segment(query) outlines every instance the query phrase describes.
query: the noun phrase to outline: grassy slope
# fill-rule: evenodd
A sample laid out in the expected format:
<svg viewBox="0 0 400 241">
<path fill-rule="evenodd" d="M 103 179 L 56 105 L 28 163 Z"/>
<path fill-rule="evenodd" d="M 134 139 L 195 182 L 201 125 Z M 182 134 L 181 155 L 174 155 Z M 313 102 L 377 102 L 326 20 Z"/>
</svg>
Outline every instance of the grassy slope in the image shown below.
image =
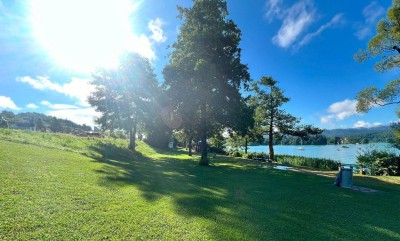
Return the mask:
<svg viewBox="0 0 400 241">
<path fill-rule="evenodd" d="M 135 154 L 126 150 L 124 141 L 80 138 L 64 135 L 29 133 L 18 131 L 0 130 L 0 240 L 31 239 L 54 239 L 58 240 L 85 239 L 122 239 L 139 240 L 143 239 L 226 240 L 394 240 L 400 239 L 399 207 L 400 185 L 387 184 L 380 179 L 357 179 L 356 184 L 377 188 L 385 191 L 377 194 L 368 194 L 332 187 L 332 179 L 299 173 L 260 168 L 238 159 L 219 157 L 213 160 L 213 167 L 198 167 L 196 161 L 179 152 L 158 152 L 140 142 L 137 148 L 139 152 Z"/>
</svg>

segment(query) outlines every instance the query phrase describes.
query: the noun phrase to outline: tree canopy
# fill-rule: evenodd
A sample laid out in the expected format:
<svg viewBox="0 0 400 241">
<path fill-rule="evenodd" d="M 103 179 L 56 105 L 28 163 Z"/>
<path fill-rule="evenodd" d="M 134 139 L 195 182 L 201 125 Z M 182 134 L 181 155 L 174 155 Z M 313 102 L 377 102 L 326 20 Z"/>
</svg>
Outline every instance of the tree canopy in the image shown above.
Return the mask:
<svg viewBox="0 0 400 241">
<path fill-rule="evenodd" d="M 268 136 L 269 154 L 270 159 L 274 161 L 274 138 L 281 136 L 288 135 L 297 136 L 302 138 L 306 138 L 310 135 L 318 135 L 322 133 L 322 130 L 309 125 L 299 125 L 300 119 L 293 116 L 282 109 L 282 106 L 290 100 L 289 98 L 284 95 L 284 91 L 277 86 L 278 82 L 271 77 L 263 77 L 258 81 L 253 83 L 253 89 L 255 94 L 252 98 L 252 103 L 255 108 L 255 125 L 254 127 L 258 133 L 263 133 Z"/>
<path fill-rule="evenodd" d="M 391 69 L 400 67 L 400 0 L 394 0 L 392 5 L 389 9 L 385 18 L 379 21 L 376 28 L 377 33 L 369 42 L 367 50 L 360 50 L 355 55 L 355 59 L 361 62 L 365 61 L 372 57 L 380 57 L 380 61 L 375 64 L 375 69 L 379 72 L 385 72 L 391 70 Z M 387 84 L 382 90 L 374 86 L 366 88 L 358 93 L 357 98 L 358 102 L 357 107 L 357 112 L 367 112 L 372 108 L 378 106 L 382 106 L 400 103 L 400 79 L 395 79 Z"/>
<path fill-rule="evenodd" d="M 157 94 L 158 83 L 152 67 L 148 60 L 134 53 L 127 53 L 121 57 L 120 66 L 115 69 L 100 69 L 93 74 L 93 79 L 92 83 L 96 86 L 96 89 L 89 98 L 89 102 L 101 115 L 96 121 L 104 129 L 122 129 L 129 132 L 130 140 L 129 149 L 135 150 L 135 138 L 138 124 L 144 121 L 145 117 L 154 107 L 156 101 L 155 97 Z"/>
<path fill-rule="evenodd" d="M 283 104 L 287 103 L 290 99 L 284 95 L 284 93 L 277 85 L 277 81 L 270 77 L 263 77 L 258 81 L 253 83 L 253 89 L 256 94 L 252 98 L 252 102 L 256 109 L 255 114 L 255 128 L 259 129 L 259 132 L 267 133 L 269 142 L 269 151 L 270 159 L 274 161 L 274 151 L 273 147 L 274 137 L 280 133 L 284 134 L 287 132 L 294 131 L 295 126 L 296 126 L 300 120 L 281 109 Z"/>
<path fill-rule="evenodd" d="M 235 23 L 227 18 L 228 12 L 226 0 L 195 0 L 191 8 L 178 7 L 179 13 L 179 18 L 183 20 L 177 40 L 173 45 L 170 60 L 163 72 L 165 81 L 164 85 L 168 93 L 175 102 L 175 107 L 182 116 L 183 125 L 189 132 L 196 128 L 201 140 L 201 148 L 202 152 L 200 165 L 208 165 L 207 154 L 207 139 L 214 129 L 230 125 L 235 118 L 235 109 L 239 106 L 242 98 L 239 91 L 242 86 L 246 86 L 250 78 L 247 66 L 241 63 L 241 50 L 239 46 L 241 38 L 241 32 Z M 199 119 L 198 123 L 191 118 Z"/>
</svg>

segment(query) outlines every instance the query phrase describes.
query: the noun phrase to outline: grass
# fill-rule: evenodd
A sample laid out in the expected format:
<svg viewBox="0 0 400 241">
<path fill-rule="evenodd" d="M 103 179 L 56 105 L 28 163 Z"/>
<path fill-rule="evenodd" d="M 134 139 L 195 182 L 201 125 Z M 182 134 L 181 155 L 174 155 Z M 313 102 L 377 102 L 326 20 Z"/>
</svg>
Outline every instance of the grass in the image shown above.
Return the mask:
<svg viewBox="0 0 400 241">
<path fill-rule="evenodd" d="M 384 192 L 369 194 L 333 187 L 331 178 L 259 167 L 243 159 L 218 156 L 211 160 L 212 167 L 198 167 L 196 157 L 190 158 L 184 152 L 155 150 L 139 141 L 137 148 L 138 152 L 134 153 L 126 150 L 127 143 L 123 140 L 81 138 L 62 134 L 56 135 L 0 129 L 0 240 L 95 240 L 104 239 L 121 240 L 277 240 L 400 240 L 399 215 L 400 188 L 395 177 L 390 184 L 383 178 L 356 177 L 355 184 L 376 188 Z"/>
</svg>

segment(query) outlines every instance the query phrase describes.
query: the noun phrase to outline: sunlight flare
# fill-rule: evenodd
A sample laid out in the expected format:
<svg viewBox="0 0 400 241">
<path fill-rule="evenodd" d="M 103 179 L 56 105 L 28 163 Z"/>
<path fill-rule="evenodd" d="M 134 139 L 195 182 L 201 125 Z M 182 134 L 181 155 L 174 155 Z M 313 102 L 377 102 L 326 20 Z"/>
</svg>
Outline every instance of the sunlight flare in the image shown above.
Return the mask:
<svg viewBox="0 0 400 241">
<path fill-rule="evenodd" d="M 137 6 L 132 4 L 129 0 L 106 0 L 102 1 L 90 0 L 81 1 L 77 0 L 31 0 L 31 21 L 34 35 L 43 46 L 52 58 L 59 64 L 66 67 L 80 70 L 87 71 L 97 66 L 110 67 L 118 63 L 118 55 L 128 48 L 128 42 L 132 37 L 130 16 L 132 12 Z"/>
</svg>

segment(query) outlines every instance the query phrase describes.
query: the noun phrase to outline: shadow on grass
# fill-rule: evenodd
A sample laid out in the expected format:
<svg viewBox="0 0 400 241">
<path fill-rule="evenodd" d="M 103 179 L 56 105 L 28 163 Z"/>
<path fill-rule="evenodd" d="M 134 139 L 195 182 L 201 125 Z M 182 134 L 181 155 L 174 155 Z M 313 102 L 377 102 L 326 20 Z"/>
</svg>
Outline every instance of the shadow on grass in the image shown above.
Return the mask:
<svg viewBox="0 0 400 241">
<path fill-rule="evenodd" d="M 113 188 L 117 185 L 131 185 L 136 187 L 144 198 L 150 202 L 155 202 L 164 197 L 171 198 L 175 213 L 189 218 L 194 217 L 202 219 L 214 239 L 233 239 L 264 240 L 268 239 L 287 240 L 313 240 L 320 239 L 357 240 L 361 239 L 372 240 L 384 237 L 389 240 L 399 234 L 398 227 L 395 220 L 400 214 L 396 204 L 400 197 L 399 193 L 388 195 L 382 194 L 373 196 L 333 187 L 332 179 L 304 174 L 240 164 L 231 158 L 216 158 L 211 167 L 199 167 L 196 160 L 182 157 L 180 152 L 164 152 L 158 159 L 109 144 L 101 144 L 91 149 L 99 155 L 91 156 L 95 161 L 106 164 L 97 172 L 103 177 L 100 185 Z M 367 232 L 359 232 L 366 229 L 368 224 Z"/>
<path fill-rule="evenodd" d="M 388 181 L 382 180 L 377 177 L 365 176 L 355 176 L 354 179 L 354 184 L 360 186 L 367 187 L 387 192 L 391 192 L 395 191 L 400 192 L 400 185 Z M 399 179 L 400 181 L 400 177 L 398 177 Z"/>
</svg>

